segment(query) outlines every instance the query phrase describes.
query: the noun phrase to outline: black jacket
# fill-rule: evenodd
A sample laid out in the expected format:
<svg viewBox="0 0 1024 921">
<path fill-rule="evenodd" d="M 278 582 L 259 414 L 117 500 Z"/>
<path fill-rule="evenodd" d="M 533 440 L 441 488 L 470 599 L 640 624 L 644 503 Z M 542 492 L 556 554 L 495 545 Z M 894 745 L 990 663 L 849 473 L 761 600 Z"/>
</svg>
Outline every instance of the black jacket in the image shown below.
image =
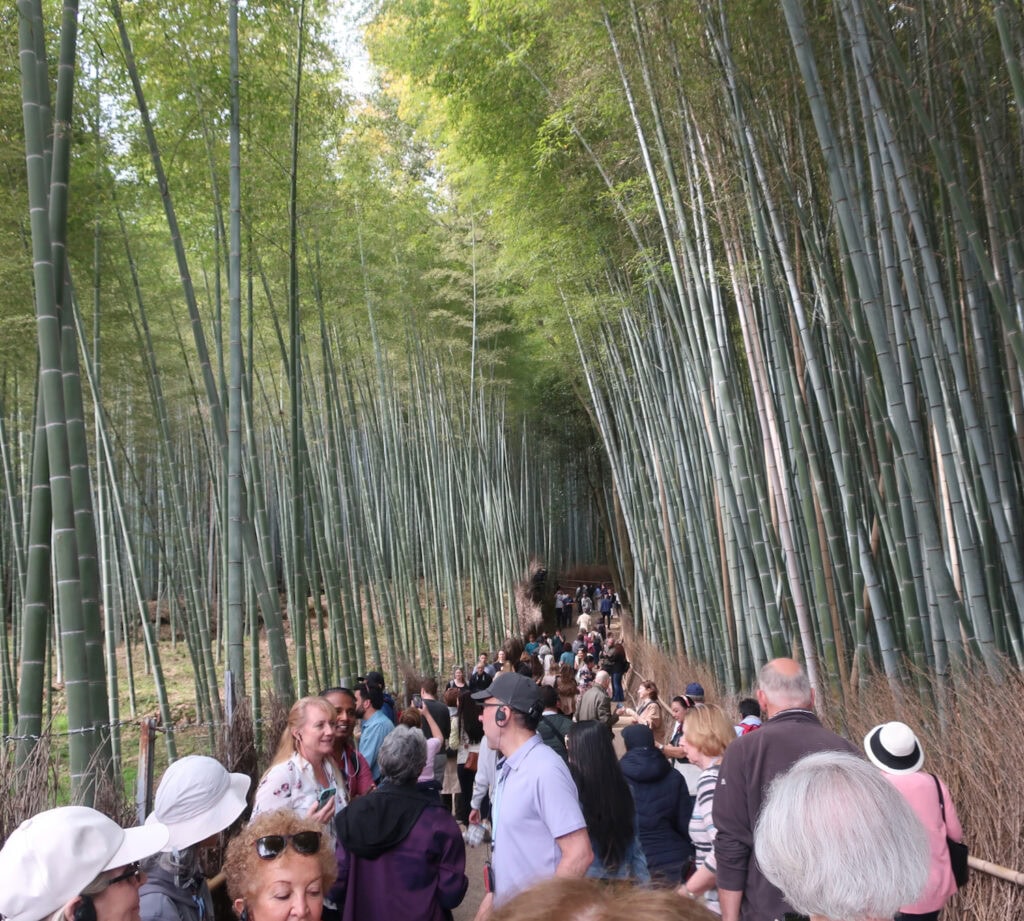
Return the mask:
<svg viewBox="0 0 1024 921">
<path fill-rule="evenodd" d="M 621 769 L 633 794 L 637 813 L 640 839 L 652 876 L 660 875 L 670 882 L 679 883 L 682 870 L 692 856 L 692 845 L 688 832 L 692 803 L 685 781 L 660 751 L 654 748 L 636 748 L 626 752 L 620 762 Z"/>
</svg>

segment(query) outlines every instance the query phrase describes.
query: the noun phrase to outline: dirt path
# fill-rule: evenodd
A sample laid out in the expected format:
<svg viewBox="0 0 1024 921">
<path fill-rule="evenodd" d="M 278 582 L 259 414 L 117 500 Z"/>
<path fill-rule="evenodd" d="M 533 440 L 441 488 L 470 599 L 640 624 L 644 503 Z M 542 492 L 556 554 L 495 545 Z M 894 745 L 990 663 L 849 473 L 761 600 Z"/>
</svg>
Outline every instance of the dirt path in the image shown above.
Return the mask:
<svg viewBox="0 0 1024 921">
<path fill-rule="evenodd" d="M 466 873 L 469 879 L 469 888 L 461 906 L 453 911 L 453 921 L 472 921 L 484 895 L 483 876 L 483 869 L 489 850 L 485 844 L 474 848 L 466 847 Z"/>
</svg>

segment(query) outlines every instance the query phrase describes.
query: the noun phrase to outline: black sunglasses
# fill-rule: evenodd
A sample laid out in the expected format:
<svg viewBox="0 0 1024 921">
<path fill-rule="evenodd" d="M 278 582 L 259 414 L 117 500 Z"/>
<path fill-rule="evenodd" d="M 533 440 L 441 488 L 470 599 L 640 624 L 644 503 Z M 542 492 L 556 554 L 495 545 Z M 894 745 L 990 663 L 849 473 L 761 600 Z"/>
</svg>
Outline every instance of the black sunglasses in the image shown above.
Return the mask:
<svg viewBox="0 0 1024 921">
<path fill-rule="evenodd" d="M 121 882 L 131 880 L 137 880 L 141 875 L 143 871 L 139 862 L 133 862 L 127 866 L 124 872 L 119 875 L 108 880 L 107 885 L 108 887 Z"/>
<path fill-rule="evenodd" d="M 258 856 L 262 859 L 269 860 L 278 857 L 285 849 L 289 841 L 296 852 L 303 855 L 310 855 L 319 852 L 321 841 L 321 833 L 314 831 L 303 831 L 290 835 L 267 835 L 256 840 L 256 848 Z"/>
</svg>

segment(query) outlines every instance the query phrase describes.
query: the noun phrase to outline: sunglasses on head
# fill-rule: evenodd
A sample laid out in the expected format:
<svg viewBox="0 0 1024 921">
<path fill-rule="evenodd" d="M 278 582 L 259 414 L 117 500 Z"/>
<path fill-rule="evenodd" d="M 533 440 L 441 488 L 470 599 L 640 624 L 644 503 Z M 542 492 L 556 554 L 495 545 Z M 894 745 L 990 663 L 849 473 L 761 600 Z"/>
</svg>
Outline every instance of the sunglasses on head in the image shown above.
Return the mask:
<svg viewBox="0 0 1024 921">
<path fill-rule="evenodd" d="M 118 883 L 130 880 L 137 880 L 141 875 L 143 871 L 139 862 L 134 862 L 126 866 L 128 867 L 119 875 L 108 880 L 107 885 L 108 887 Z"/>
<path fill-rule="evenodd" d="M 289 842 L 297 853 L 304 855 L 316 854 L 320 850 L 321 834 L 315 831 L 303 831 L 290 835 L 268 835 L 257 839 L 255 843 L 258 856 L 262 859 L 269 860 L 278 857 L 285 849 Z"/>
</svg>

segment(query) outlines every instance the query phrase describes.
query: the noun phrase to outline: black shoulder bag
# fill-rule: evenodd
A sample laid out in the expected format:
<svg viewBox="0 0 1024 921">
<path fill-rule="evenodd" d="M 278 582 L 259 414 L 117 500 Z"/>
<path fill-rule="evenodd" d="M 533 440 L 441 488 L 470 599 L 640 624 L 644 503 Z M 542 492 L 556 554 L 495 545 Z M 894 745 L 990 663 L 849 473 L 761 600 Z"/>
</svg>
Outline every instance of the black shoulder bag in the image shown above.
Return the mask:
<svg viewBox="0 0 1024 921">
<path fill-rule="evenodd" d="M 955 841 L 950 838 L 947 831 L 946 839 L 952 873 L 959 889 L 967 883 L 969 878 L 968 847 L 964 843 Z M 936 785 L 943 821 L 944 829 L 946 824 L 943 792 L 937 776 L 932 775 Z"/>
</svg>

